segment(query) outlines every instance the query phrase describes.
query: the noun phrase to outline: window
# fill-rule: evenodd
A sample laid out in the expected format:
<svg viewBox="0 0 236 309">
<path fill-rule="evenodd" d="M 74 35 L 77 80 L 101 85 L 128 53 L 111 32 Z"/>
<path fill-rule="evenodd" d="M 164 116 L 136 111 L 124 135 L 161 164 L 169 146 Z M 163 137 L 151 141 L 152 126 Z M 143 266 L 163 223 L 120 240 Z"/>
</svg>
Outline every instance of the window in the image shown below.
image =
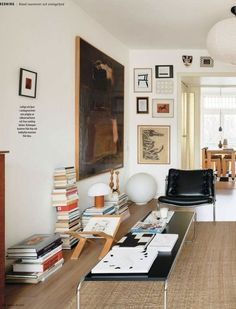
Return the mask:
<svg viewBox="0 0 236 309">
<path fill-rule="evenodd" d="M 201 145 L 202 147 L 217 148 L 219 142 L 226 138 L 228 141 L 228 147 L 232 148 L 236 148 L 236 88 L 226 88 L 222 89 L 218 88 L 209 89 L 205 87 L 202 91 L 202 119 Z M 219 129 L 220 125 L 222 127 L 222 131 L 220 133 Z"/>
</svg>

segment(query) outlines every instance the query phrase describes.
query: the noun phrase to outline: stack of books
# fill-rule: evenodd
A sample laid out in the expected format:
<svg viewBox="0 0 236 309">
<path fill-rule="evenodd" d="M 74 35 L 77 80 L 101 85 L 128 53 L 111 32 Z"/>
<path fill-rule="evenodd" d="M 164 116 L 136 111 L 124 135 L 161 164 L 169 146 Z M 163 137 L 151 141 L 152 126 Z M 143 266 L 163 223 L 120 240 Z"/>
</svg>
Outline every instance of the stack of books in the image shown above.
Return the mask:
<svg viewBox="0 0 236 309">
<path fill-rule="evenodd" d="M 114 206 L 116 210 L 116 214 L 121 216 L 121 221 L 123 221 L 129 217 L 130 215 L 129 209 L 128 206 L 129 206 L 128 195 L 125 193 L 119 193 L 121 194 L 116 193 L 112 193 L 112 194 L 105 196 L 105 206 L 109 206 L 112 205 Z"/>
<path fill-rule="evenodd" d="M 86 209 L 83 213 L 82 218 L 82 223 L 83 229 L 86 226 L 90 219 L 91 218 L 95 216 L 106 215 L 111 215 L 116 213 L 116 209 L 114 205 L 107 205 L 109 206 L 105 206 L 102 208 L 91 207 Z"/>
<path fill-rule="evenodd" d="M 80 212 L 79 213 L 78 202 L 79 200 L 77 187 L 76 184 L 76 175 L 74 167 L 63 167 L 55 169 L 54 174 L 54 188 L 52 192 L 52 206 L 56 207 L 57 213 L 57 221 L 55 225 L 55 232 L 60 234 L 63 242 L 62 249 L 71 249 L 79 240 L 65 233 L 71 231 L 81 231 Z"/>
<path fill-rule="evenodd" d="M 23 241 L 7 249 L 7 258 L 16 260 L 12 266 L 12 270 L 6 273 L 6 281 L 14 283 L 37 283 L 43 281 L 56 271 L 61 267 L 64 261 L 62 253 L 62 242 L 59 234 L 36 234 L 31 236 Z"/>
</svg>

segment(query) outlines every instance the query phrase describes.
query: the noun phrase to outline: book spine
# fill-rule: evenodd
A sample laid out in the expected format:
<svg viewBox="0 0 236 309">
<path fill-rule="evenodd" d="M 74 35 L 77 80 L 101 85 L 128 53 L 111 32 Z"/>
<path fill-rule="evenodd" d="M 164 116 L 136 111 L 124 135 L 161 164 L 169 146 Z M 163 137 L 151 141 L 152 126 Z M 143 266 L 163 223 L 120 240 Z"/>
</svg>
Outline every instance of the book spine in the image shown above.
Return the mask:
<svg viewBox="0 0 236 309">
<path fill-rule="evenodd" d="M 56 206 L 57 211 L 68 211 L 78 208 L 78 206 L 77 202 L 75 203 L 64 206 Z"/>
<path fill-rule="evenodd" d="M 42 263 L 38 264 L 34 263 L 33 264 L 29 263 L 17 263 L 13 264 L 13 271 L 16 272 L 43 272 L 50 268 L 51 267 L 56 263 L 63 258 L 62 250 L 50 257 Z"/>
<path fill-rule="evenodd" d="M 43 268 L 42 272 L 43 271 L 44 271 L 51 267 L 52 266 L 57 262 L 61 260 L 63 257 L 62 251 L 59 252 L 47 260 L 42 264 Z"/>
<path fill-rule="evenodd" d="M 61 244 L 62 244 L 61 238 L 58 239 L 58 240 L 46 246 L 42 249 L 36 252 L 37 253 L 37 257 L 41 256 L 47 253 L 53 249 Z"/>
</svg>

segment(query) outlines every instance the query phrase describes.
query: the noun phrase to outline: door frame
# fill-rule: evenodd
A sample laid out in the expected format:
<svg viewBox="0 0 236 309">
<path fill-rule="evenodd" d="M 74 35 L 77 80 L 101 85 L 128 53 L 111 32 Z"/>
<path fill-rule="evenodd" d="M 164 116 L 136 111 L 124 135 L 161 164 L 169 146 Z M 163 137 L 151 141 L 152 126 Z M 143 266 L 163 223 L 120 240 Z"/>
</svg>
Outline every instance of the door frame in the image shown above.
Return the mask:
<svg viewBox="0 0 236 309">
<path fill-rule="evenodd" d="M 178 101 L 177 108 L 177 160 L 179 168 L 181 165 L 181 154 L 182 132 L 181 133 L 182 126 L 182 101 L 181 97 L 182 93 L 181 86 L 183 76 L 184 77 L 194 78 L 199 77 L 199 78 L 204 77 L 222 77 L 220 78 L 236 77 L 236 72 L 178 72 L 177 75 L 177 103 Z M 208 85 L 200 84 L 198 85 L 191 86 L 194 87 L 200 87 L 198 88 L 205 87 L 217 87 L 227 86 L 225 85 L 214 84 Z M 198 132 L 199 136 L 199 140 L 200 142 L 201 127 L 201 123 L 199 125 Z M 199 150 L 199 158 L 200 156 L 200 148 Z M 201 116 L 201 115 L 199 115 L 200 119 L 201 122 Z M 199 112 L 201 112 L 201 110 L 199 107 Z"/>
</svg>

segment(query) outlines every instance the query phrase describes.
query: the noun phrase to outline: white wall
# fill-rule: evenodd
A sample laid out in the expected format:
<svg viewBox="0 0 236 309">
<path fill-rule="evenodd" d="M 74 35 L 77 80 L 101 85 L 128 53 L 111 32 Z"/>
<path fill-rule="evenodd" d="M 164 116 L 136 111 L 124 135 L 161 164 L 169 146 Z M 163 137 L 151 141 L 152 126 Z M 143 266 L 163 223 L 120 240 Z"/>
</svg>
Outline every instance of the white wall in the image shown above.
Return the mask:
<svg viewBox="0 0 236 309">
<path fill-rule="evenodd" d="M 0 11 L 0 66 L 1 70 L 0 79 L 0 150 L 10 150 L 6 162 L 6 246 L 12 245 L 33 233 L 47 233 L 53 231 L 56 217 L 55 210 L 51 207 L 50 197 L 53 171 L 55 167 L 74 164 L 74 102 L 75 36 L 79 35 L 87 41 L 124 65 L 126 69 L 125 76 L 125 168 L 121 170 L 121 188 L 123 189 L 127 177 L 137 172 L 142 171 L 148 172 L 155 176 L 158 184 L 158 194 L 162 193 L 164 188 L 164 178 L 169 168 L 178 166 L 177 113 L 177 72 L 189 73 L 196 72 L 235 72 L 235 67 L 221 65 L 216 63 L 213 69 L 199 67 L 199 56 L 207 55 L 206 51 L 135 50 L 129 51 L 125 46 L 89 17 L 75 4 L 70 0 L 65 0 L 65 7 L 2 7 Z M 174 118 L 167 119 L 151 118 L 151 110 L 149 115 L 136 115 L 136 96 L 142 95 L 133 92 L 132 86 L 129 92 L 129 84 L 133 86 L 133 67 L 153 67 L 153 78 L 154 82 L 154 69 L 156 64 L 173 64 L 175 87 L 173 96 L 175 103 Z M 137 164 L 137 124 L 171 124 L 171 165 L 143 165 Z M 24 138 L 16 133 L 19 114 L 18 108 L 22 104 L 33 104 L 36 108 L 37 134 L 31 138 Z M 38 76 L 37 99 L 32 99 L 18 96 L 19 67 L 36 71 Z M 90 202 L 87 197 L 88 186 L 97 181 L 109 182 L 109 174 L 103 174 L 78 182 L 81 209 L 87 207 Z M 186 68 L 181 61 L 182 54 L 189 54 L 194 56 L 193 66 Z M 151 99 L 157 97 L 154 90 L 149 96 L 151 109 Z"/>
<path fill-rule="evenodd" d="M 10 151 L 6 159 L 6 246 L 12 245 L 33 233 L 49 233 L 54 231 L 54 224 L 56 217 L 55 209 L 51 205 L 50 197 L 52 186 L 53 171 L 55 167 L 74 165 L 74 130 L 75 62 L 75 37 L 80 36 L 87 41 L 124 65 L 126 69 L 125 81 L 127 79 L 129 50 L 121 43 L 90 18 L 71 0 L 66 0 L 63 7 L 1 7 L 0 14 L 0 66 L 1 70 L 0 79 L 0 149 Z M 24 138 L 16 132 L 19 114 L 19 107 L 23 104 L 35 105 L 36 109 L 37 134 L 31 138 Z M 34 99 L 18 96 L 19 67 L 38 72 L 37 98 Z M 91 183 L 98 181 L 109 182 L 109 174 L 102 175 L 78 182 L 81 209 L 88 206 L 87 190 Z M 121 182 L 122 188 L 124 183 L 124 169 L 121 169 Z M 127 93 L 129 83 L 125 82 L 125 92 Z M 126 122 L 128 113 L 126 108 Z M 125 151 L 127 142 L 125 139 Z"/>
<path fill-rule="evenodd" d="M 147 172 L 155 177 L 158 185 L 157 195 L 163 194 L 165 184 L 164 180 L 168 172 L 168 169 L 172 167 L 176 168 L 180 167 L 179 161 L 180 143 L 180 139 L 178 139 L 179 130 L 179 126 L 177 122 L 177 116 L 180 111 L 180 86 L 179 79 L 180 75 L 193 75 L 200 72 L 205 74 L 218 73 L 220 74 L 230 72 L 235 75 L 236 71 L 235 66 L 229 65 L 225 65 L 216 61 L 213 68 L 200 67 L 200 56 L 208 56 L 207 50 L 130 50 L 130 81 L 131 89 L 129 99 L 129 112 L 130 116 L 129 121 L 129 165 L 128 174 L 129 176 L 137 172 Z M 170 147 L 171 155 L 170 165 L 148 164 L 137 164 L 137 125 L 171 125 L 171 143 Z M 173 95 L 158 96 L 156 93 L 155 65 L 174 65 L 174 91 Z M 153 89 L 152 93 L 134 93 L 132 85 L 133 85 L 133 68 L 152 68 L 153 76 Z M 174 118 L 152 118 L 152 99 L 159 97 L 174 98 Z M 136 114 L 136 96 L 149 96 L 149 114 Z M 193 55 L 193 62 L 191 66 L 187 67 L 182 63 L 182 55 Z M 200 218 L 204 219 L 208 219 L 208 213 L 207 215 Z"/>
</svg>

